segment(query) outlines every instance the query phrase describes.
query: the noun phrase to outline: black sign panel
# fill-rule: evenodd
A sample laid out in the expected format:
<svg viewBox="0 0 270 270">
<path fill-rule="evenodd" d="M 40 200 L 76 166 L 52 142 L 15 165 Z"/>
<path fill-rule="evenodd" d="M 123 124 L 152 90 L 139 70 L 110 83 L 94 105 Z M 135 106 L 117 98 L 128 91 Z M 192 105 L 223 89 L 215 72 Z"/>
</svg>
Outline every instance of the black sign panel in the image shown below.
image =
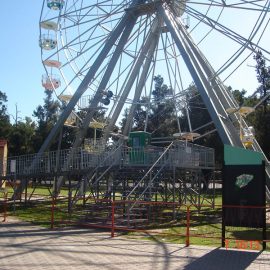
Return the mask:
<svg viewBox="0 0 270 270">
<path fill-rule="evenodd" d="M 265 208 L 255 208 L 257 207 L 265 207 L 265 173 L 263 165 L 225 165 L 223 172 L 223 211 L 224 225 L 226 226 L 253 227 L 255 228 L 264 226 L 264 218 Z"/>
</svg>

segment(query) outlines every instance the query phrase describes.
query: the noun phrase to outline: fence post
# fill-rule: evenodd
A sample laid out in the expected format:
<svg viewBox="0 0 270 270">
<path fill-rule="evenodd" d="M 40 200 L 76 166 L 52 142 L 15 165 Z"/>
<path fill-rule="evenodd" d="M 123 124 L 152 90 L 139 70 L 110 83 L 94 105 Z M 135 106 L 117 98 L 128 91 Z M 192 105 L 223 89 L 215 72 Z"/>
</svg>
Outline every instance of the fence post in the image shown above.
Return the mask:
<svg viewBox="0 0 270 270">
<path fill-rule="evenodd" d="M 111 222 L 111 235 L 112 239 L 114 236 L 115 227 L 114 229 L 115 210 L 115 202 L 113 199 L 111 202 L 111 208 L 112 206 L 111 213 L 112 217 Z"/>
<path fill-rule="evenodd" d="M 56 197 L 52 196 L 52 200 L 51 211 L 51 229 L 54 229 L 54 218 L 55 204 L 55 198 Z"/>
<path fill-rule="evenodd" d="M 190 230 L 189 232 L 190 226 L 190 206 L 187 206 L 187 214 L 186 229 L 186 246 L 187 248 L 190 244 Z"/>
<path fill-rule="evenodd" d="M 27 204 L 28 190 L 28 181 L 29 180 L 25 179 L 25 192 L 24 196 L 25 194 L 24 199 L 24 206 L 28 205 Z"/>
<path fill-rule="evenodd" d="M 4 206 L 3 213 L 4 211 L 3 216 L 3 222 L 7 221 L 6 220 L 7 214 L 7 206 L 8 196 L 8 192 L 6 192 L 4 196 L 4 203 L 3 208 Z"/>
</svg>

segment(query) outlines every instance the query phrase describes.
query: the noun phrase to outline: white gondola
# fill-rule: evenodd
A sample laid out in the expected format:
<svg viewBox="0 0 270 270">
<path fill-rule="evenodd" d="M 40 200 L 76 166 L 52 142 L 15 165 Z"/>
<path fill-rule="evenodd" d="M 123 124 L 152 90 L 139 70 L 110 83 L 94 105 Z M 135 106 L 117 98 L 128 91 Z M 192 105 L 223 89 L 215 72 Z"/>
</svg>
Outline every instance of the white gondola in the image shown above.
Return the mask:
<svg viewBox="0 0 270 270">
<path fill-rule="evenodd" d="M 244 106 L 242 107 L 240 107 L 238 111 L 240 115 L 240 138 L 243 144 L 246 148 L 250 148 L 253 144 L 255 138 L 253 133 L 254 131 L 253 127 L 244 127 L 243 124 L 243 118 L 256 110 L 252 107 L 248 107 Z"/>
<path fill-rule="evenodd" d="M 181 140 L 192 141 L 196 138 L 197 138 L 201 135 L 199 133 L 189 132 L 184 132 L 180 133 L 177 133 L 173 134 L 173 137 L 177 138 Z"/>
<path fill-rule="evenodd" d="M 61 62 L 60 62 L 56 60 L 52 60 L 48 59 L 49 60 L 44 60 L 43 63 L 45 66 L 57 68 L 59 69 L 61 66 Z"/>
<path fill-rule="evenodd" d="M 67 103 L 71 100 L 72 96 L 73 95 L 65 95 L 63 94 L 59 96 L 59 99 L 64 102 Z"/>
<path fill-rule="evenodd" d="M 247 148 L 251 147 L 253 144 L 254 138 L 255 140 L 253 129 L 254 131 L 253 127 L 249 127 L 247 128 L 243 128 L 241 135 L 241 140 L 244 146 Z"/>
<path fill-rule="evenodd" d="M 43 34 L 40 39 L 39 42 L 40 47 L 46 50 L 52 50 L 56 48 L 57 44 L 57 40 L 51 35 L 47 34 Z"/>
<path fill-rule="evenodd" d="M 58 76 L 54 75 L 55 74 L 50 74 L 49 76 L 45 74 L 45 75 L 42 76 L 42 85 L 45 89 L 49 90 L 53 90 L 61 86 L 61 82 Z"/>
<path fill-rule="evenodd" d="M 40 23 L 40 27 L 47 30 L 57 31 L 58 29 L 58 24 L 52 21 L 44 21 Z"/>
<path fill-rule="evenodd" d="M 63 7 L 65 2 L 63 1 L 65 0 L 47 0 L 47 7 L 53 10 L 61 10 Z"/>
</svg>

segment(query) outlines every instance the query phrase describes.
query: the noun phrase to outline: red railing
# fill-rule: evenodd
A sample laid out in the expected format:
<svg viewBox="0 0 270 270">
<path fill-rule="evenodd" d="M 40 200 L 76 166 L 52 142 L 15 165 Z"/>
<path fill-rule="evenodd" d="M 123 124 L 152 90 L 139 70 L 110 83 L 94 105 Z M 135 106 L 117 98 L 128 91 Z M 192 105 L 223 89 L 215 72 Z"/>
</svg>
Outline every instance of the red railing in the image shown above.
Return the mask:
<svg viewBox="0 0 270 270">
<path fill-rule="evenodd" d="M 116 231 L 121 231 L 143 233 L 165 237 L 179 239 L 188 246 L 191 244 L 199 244 L 203 243 L 219 245 L 224 242 L 226 247 L 257 249 L 259 244 L 270 242 L 270 224 L 268 224 L 268 234 L 263 239 L 259 228 L 241 228 L 237 226 L 227 226 L 225 237 L 222 237 L 222 208 L 235 208 L 270 209 L 270 206 L 263 207 L 255 206 L 236 206 L 222 205 L 213 207 L 213 205 L 184 205 L 179 203 L 167 202 L 161 202 L 139 201 L 134 206 L 134 201 L 114 201 L 105 199 L 99 200 L 98 199 L 88 200 L 87 204 L 83 206 L 77 201 L 78 206 L 68 210 L 63 205 L 66 199 L 59 200 L 53 199 L 51 210 L 51 228 L 58 224 L 75 224 L 89 227 L 109 229 L 113 238 Z M 252 230 L 252 234 L 248 235 L 250 230 Z M 56 218 L 56 213 L 58 213 L 58 218 Z"/>
</svg>

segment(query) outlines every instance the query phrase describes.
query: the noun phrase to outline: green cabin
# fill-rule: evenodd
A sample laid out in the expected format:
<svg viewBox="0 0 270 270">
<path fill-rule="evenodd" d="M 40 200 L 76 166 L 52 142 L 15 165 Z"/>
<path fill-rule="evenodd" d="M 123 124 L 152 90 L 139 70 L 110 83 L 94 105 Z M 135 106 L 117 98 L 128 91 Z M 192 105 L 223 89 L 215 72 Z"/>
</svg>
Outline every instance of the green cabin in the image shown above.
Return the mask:
<svg viewBox="0 0 270 270">
<path fill-rule="evenodd" d="M 135 164 L 143 164 L 147 163 L 147 154 L 145 151 L 145 147 L 147 147 L 151 142 L 151 134 L 147 132 L 141 131 L 135 131 L 129 133 L 129 145 L 132 149 L 130 153 L 130 158 L 129 156 L 130 162 L 130 163 Z"/>
</svg>

